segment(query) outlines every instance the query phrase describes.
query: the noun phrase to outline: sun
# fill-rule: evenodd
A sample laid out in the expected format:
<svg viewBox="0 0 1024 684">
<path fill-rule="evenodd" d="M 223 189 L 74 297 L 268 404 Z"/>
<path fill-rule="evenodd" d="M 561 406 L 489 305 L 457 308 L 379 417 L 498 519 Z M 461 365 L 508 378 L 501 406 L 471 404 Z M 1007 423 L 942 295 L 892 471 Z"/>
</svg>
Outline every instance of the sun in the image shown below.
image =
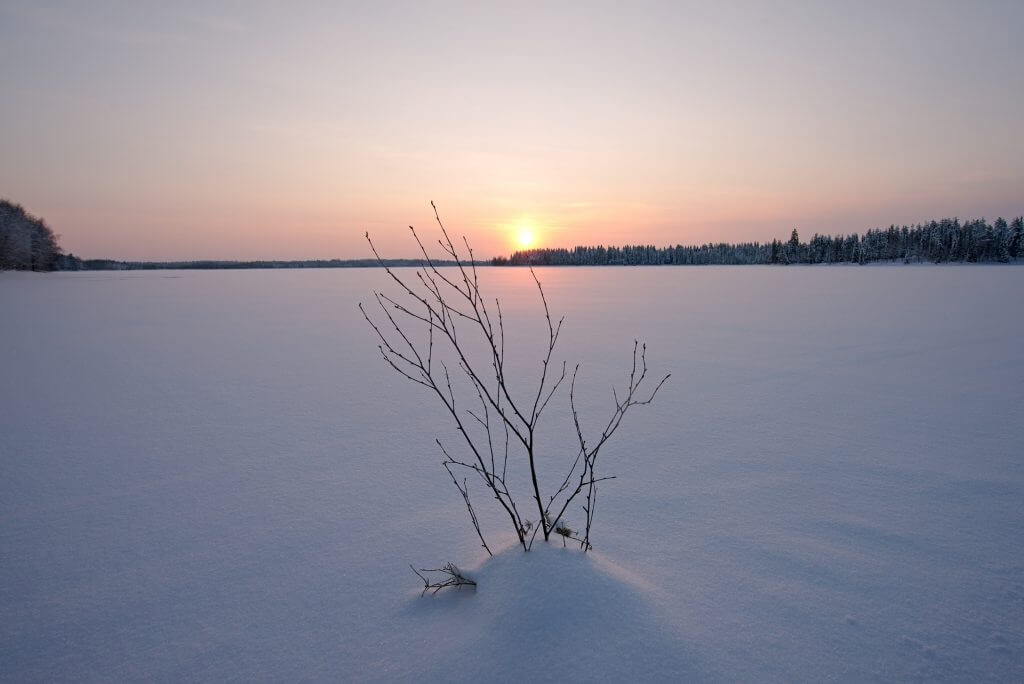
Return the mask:
<svg viewBox="0 0 1024 684">
<path fill-rule="evenodd" d="M 520 227 L 517 232 L 516 237 L 518 246 L 522 248 L 530 248 L 535 244 L 536 240 L 534 232 L 529 227 Z"/>
<path fill-rule="evenodd" d="M 520 218 L 512 227 L 512 232 L 514 241 L 517 248 L 522 249 L 529 249 L 535 247 L 538 241 L 538 231 L 534 222 L 528 218 Z"/>
</svg>

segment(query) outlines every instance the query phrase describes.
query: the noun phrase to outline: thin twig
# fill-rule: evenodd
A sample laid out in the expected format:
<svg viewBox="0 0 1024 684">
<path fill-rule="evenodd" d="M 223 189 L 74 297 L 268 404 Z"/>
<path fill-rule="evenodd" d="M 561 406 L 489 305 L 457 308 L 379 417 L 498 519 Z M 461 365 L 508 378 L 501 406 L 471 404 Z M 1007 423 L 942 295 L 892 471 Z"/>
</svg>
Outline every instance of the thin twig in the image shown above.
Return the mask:
<svg viewBox="0 0 1024 684">
<path fill-rule="evenodd" d="M 462 574 L 457 566 L 450 562 L 441 568 L 435 569 L 417 569 L 410 564 L 410 568 L 425 584 L 420 596 L 424 595 L 429 591 L 434 594 L 447 587 L 453 587 L 460 589 L 464 586 L 476 587 L 478 583 Z M 441 573 L 442 579 L 433 580 L 423 573 Z"/>
<path fill-rule="evenodd" d="M 402 377 L 431 391 L 446 408 L 472 457 L 465 460 L 453 458 L 441 443 L 445 467 L 464 501 L 483 548 L 490 553 L 468 493 L 468 480 L 455 477 L 453 465 L 476 472 L 507 515 L 523 548 L 527 551 L 540 533 L 546 541 L 552 532 L 568 530 L 561 521 L 569 505 L 585 492 L 583 537 L 567 536 L 588 549 L 598 484 L 615 476 L 597 476 L 596 464 L 603 445 L 614 435 L 630 407 L 651 403 L 669 375 L 661 379 L 644 399 L 639 393 L 647 376 L 646 347 L 634 342 L 631 368 L 625 389 L 613 388 L 614 410 L 599 437 L 592 441 L 585 440 L 574 396 L 579 365 L 574 367 L 569 388 L 569 405 L 579 446 L 564 478 L 545 504 L 542 500 L 538 471 L 537 431 L 540 420 L 567 377 L 567 364 L 563 360 L 558 374 L 551 366 L 565 317 L 553 319 L 546 294 L 534 269 L 529 269 L 542 305 L 547 331 L 547 343 L 536 388 L 525 401 L 513 398 L 506 376 L 505 320 L 500 300 L 493 299 L 495 320 L 481 291 L 474 253 L 464 235 L 461 240 L 464 257 L 441 220 L 435 203 L 430 202 L 442 237 L 436 242 L 457 271 L 444 273 L 413 226 L 408 227 L 424 261 L 413 277 L 402 276 L 383 261 L 368 233 L 365 237 L 378 263 L 402 291 L 396 298 L 376 291 L 374 296 L 387 323 L 379 326 L 360 303 L 360 311 L 379 339 L 378 348 L 386 363 Z M 534 503 L 539 517 L 535 525 L 522 517 L 507 484 L 510 467 L 518 463 L 509 456 L 514 444 L 519 444 L 525 453 Z M 485 345 L 489 368 L 484 374 L 469 353 L 469 339 L 478 335 Z M 477 395 L 479 407 L 467 408 L 460 397 L 466 381 Z M 453 376 L 441 352 L 452 352 L 462 373 Z M 450 586 L 451 576 L 443 582 L 432 583 L 417 571 L 427 588 Z M 407 333 L 424 324 L 426 342 Z M 430 572 L 445 572 L 456 567 L 450 565 Z"/>
</svg>

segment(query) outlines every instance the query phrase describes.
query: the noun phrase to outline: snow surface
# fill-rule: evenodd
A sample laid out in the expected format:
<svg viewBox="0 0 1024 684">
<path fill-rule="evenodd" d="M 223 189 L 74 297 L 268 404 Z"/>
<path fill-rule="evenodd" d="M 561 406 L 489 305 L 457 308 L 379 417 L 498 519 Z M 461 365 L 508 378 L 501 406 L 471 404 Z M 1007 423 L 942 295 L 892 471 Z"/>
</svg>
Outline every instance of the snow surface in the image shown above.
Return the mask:
<svg viewBox="0 0 1024 684">
<path fill-rule="evenodd" d="M 425 681 L 600 679 L 791 681 L 1024 681 L 1024 320 L 1020 308 L 1024 268 L 991 266 L 584 268 L 538 270 L 554 310 L 567 314 L 562 350 L 580 361 L 585 426 L 594 427 L 610 406 L 610 383 L 622 381 L 634 335 L 647 340 L 652 369 L 674 372 L 655 404 L 633 412 L 605 457 L 605 472 L 620 476 L 602 489 L 591 557 L 554 548 L 487 559 L 466 520 L 462 501 L 441 468 L 433 436 L 457 443 L 438 406 L 386 368 L 354 304 L 388 283 L 380 270 L 0 274 L 0 680 L 12 681 L 199 679 Z M 501 297 L 525 373 L 539 321 L 529 274 L 521 269 L 482 269 L 486 285 Z M 408 564 L 433 568 L 448 560 L 475 571 L 479 590 L 423 599 Z M 502 520 L 481 492 L 473 492 L 485 529 L 501 544 Z M 552 420 L 549 474 L 562 467 L 562 423 Z"/>
<path fill-rule="evenodd" d="M 658 592 L 641 578 L 615 565 L 599 553 L 584 554 L 577 549 L 563 549 L 560 544 L 539 543 L 527 554 L 514 544 L 468 574 L 479 583 L 480 590 L 451 590 L 410 604 L 405 614 L 428 653 L 434 649 L 434 654 L 414 659 L 390 659 L 380 664 L 379 676 L 430 681 L 517 681 L 522 679 L 557 681 L 666 681 L 701 678 L 699 663 L 658 608 Z"/>
</svg>

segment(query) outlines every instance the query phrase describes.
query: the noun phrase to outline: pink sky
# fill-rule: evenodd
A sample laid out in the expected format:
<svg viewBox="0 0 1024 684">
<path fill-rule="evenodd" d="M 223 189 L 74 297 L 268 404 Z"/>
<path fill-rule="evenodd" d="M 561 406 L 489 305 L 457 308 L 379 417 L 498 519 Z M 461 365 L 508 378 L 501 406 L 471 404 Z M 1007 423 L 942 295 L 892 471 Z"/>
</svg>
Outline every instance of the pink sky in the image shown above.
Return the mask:
<svg viewBox="0 0 1024 684">
<path fill-rule="evenodd" d="M 1017 33 L 1024 20 L 1022 3 L 752 3 L 542 4 L 486 9 L 475 3 L 388 4 L 340 9 L 335 3 L 245 4 L 215 11 L 202 4 L 101 3 L 0 6 L 0 80 L 6 96 L 0 138 L 0 195 L 47 219 L 68 250 L 82 256 L 142 259 L 367 257 L 361 234 L 369 229 L 387 256 L 411 255 L 405 225 L 428 226 L 434 199 L 454 232 L 466 233 L 482 257 L 511 252 L 519 229 L 528 226 L 541 246 L 765 240 L 799 231 L 837 233 L 946 216 L 1009 216 L 1024 213 L 1023 57 Z"/>
</svg>

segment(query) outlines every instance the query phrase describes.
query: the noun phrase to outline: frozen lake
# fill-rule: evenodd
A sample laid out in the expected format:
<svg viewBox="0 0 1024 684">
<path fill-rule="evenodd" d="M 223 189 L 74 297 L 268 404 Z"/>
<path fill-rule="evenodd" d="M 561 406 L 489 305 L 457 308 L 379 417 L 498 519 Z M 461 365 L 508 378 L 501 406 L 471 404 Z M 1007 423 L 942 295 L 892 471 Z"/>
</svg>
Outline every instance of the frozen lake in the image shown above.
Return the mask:
<svg viewBox="0 0 1024 684">
<path fill-rule="evenodd" d="M 433 443 L 434 434 L 455 440 L 437 402 L 387 369 L 355 304 L 388 283 L 381 269 L 0 274 L 0 680 L 414 679 L 424 672 L 459 678 L 457 657 L 467 629 L 455 611 L 422 611 L 409 565 L 478 564 L 485 559 Z M 647 341 L 651 370 L 674 373 L 653 405 L 632 412 L 604 457 L 605 470 L 620 477 L 604 487 L 593 539 L 599 554 L 645 580 L 667 639 L 678 645 L 687 679 L 765 681 L 1024 681 L 1024 268 L 1016 266 L 844 266 L 836 267 L 682 267 L 538 269 L 553 310 L 567 315 L 560 351 L 581 362 L 586 419 L 605 416 L 612 382 L 622 383 L 634 336 Z M 536 359 L 537 301 L 527 270 L 481 269 L 486 288 L 501 299 L 518 359 Z M 501 520 L 481 491 L 475 498 L 484 526 L 499 531 Z M 571 633 L 551 634 L 571 652 L 580 647 Z"/>
</svg>

